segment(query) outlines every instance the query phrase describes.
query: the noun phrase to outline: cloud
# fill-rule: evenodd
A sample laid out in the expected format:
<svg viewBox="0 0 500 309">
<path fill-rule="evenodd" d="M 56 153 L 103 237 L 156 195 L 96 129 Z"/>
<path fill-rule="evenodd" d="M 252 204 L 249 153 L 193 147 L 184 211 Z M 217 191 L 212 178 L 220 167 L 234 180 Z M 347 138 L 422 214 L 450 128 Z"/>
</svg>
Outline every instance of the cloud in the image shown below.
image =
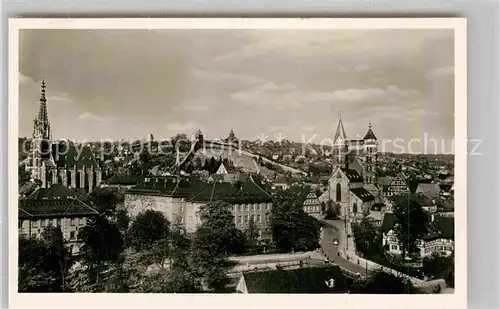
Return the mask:
<svg viewBox="0 0 500 309">
<path fill-rule="evenodd" d="M 20 71 L 19 74 L 19 83 L 22 84 L 34 84 L 36 83 L 34 79 L 31 77 L 23 75 Z"/>
<path fill-rule="evenodd" d="M 60 93 L 60 94 L 47 97 L 47 101 L 50 103 L 51 102 L 57 102 L 72 103 L 73 101 L 69 94 L 65 93 Z"/>
<path fill-rule="evenodd" d="M 455 76 L 454 75 L 454 66 L 445 66 L 441 67 L 435 68 L 427 72 L 425 76 L 429 81 L 434 81 L 438 79 Z"/>
<path fill-rule="evenodd" d="M 165 128 L 166 128 L 167 132 L 177 134 L 177 133 L 194 134 L 198 129 L 203 130 L 204 126 L 197 122 L 191 121 L 183 123 L 179 122 L 174 122 L 166 124 Z"/>
<path fill-rule="evenodd" d="M 85 121 L 100 122 L 112 121 L 117 120 L 117 118 L 113 116 L 98 116 L 90 112 L 84 112 L 78 116 L 78 119 Z"/>
<path fill-rule="evenodd" d="M 256 76 L 246 74 L 242 74 L 226 72 L 213 70 L 196 70 L 192 72 L 192 76 L 199 81 L 217 83 L 229 82 L 236 83 L 240 83 L 249 85 L 262 83 L 264 80 Z"/>
<path fill-rule="evenodd" d="M 368 64 L 359 64 L 354 67 L 354 70 L 358 72 L 365 72 L 369 70 L 370 70 L 371 66 Z"/>
</svg>

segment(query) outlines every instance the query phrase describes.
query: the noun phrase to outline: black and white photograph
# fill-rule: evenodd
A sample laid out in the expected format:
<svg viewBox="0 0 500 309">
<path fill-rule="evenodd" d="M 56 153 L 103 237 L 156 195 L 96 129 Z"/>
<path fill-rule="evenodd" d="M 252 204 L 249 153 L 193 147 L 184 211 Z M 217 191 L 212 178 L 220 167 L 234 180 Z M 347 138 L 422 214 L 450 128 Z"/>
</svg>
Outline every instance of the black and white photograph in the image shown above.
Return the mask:
<svg viewBox="0 0 500 309">
<path fill-rule="evenodd" d="M 275 27 L 246 20 L 229 22 L 222 19 L 199 20 L 199 26 L 140 26 L 117 19 L 100 28 L 81 20 L 74 28 L 68 20 L 60 26 L 35 19 L 34 27 L 25 27 L 18 18 L 13 48 L 17 60 L 11 67 L 11 88 L 16 88 L 10 98 L 11 145 L 11 183 L 19 182 L 10 200 L 9 217 L 12 235 L 16 295 L 50 293 L 69 296 L 82 293 L 243 294 L 338 294 L 355 299 L 366 294 L 406 294 L 410 303 L 415 294 L 455 294 L 455 285 L 465 291 L 465 267 L 466 163 L 463 157 L 466 130 L 465 55 L 456 50 L 465 40 L 465 21 L 458 19 L 443 19 L 432 28 L 426 18 L 405 27 L 402 19 L 363 25 L 354 28 L 355 19 L 321 24 L 311 20 L 289 20 Z"/>
</svg>

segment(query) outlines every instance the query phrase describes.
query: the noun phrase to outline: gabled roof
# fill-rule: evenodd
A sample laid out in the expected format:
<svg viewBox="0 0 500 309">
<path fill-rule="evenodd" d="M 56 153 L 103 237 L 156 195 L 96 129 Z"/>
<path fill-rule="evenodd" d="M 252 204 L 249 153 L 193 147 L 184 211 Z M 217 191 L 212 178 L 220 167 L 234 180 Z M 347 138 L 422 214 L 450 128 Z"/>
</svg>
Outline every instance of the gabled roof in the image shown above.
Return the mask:
<svg viewBox="0 0 500 309">
<path fill-rule="evenodd" d="M 389 186 L 392 181 L 394 177 L 390 176 L 385 176 L 383 177 L 378 177 L 377 179 L 377 183 L 382 186 Z"/>
<path fill-rule="evenodd" d="M 364 202 L 367 202 L 375 200 L 375 198 L 370 192 L 365 189 L 361 187 L 357 188 L 351 188 L 350 191 L 354 194 L 360 199 Z"/>
<path fill-rule="evenodd" d="M 271 202 L 273 197 L 252 181 L 232 183 L 223 183 L 215 182 L 211 184 L 199 181 L 191 183 L 191 193 L 189 197 L 189 200 L 197 202 L 206 202 L 218 200 L 222 200 L 231 203 L 252 203 Z"/>
<path fill-rule="evenodd" d="M 391 213 L 385 213 L 382 222 L 381 229 L 383 233 L 387 233 L 388 232 L 393 228 L 395 224 L 399 222 L 399 220 L 395 214 Z"/>
<path fill-rule="evenodd" d="M 103 184 L 114 185 L 136 185 L 142 183 L 145 179 L 146 177 L 142 175 L 115 175 L 111 177 L 102 181 L 101 183 Z"/>
<path fill-rule="evenodd" d="M 185 179 L 180 177 L 172 176 L 165 176 L 161 177 L 157 177 L 145 178 L 144 182 L 143 182 L 125 192 L 132 194 L 157 195 L 176 197 L 188 197 L 191 192 L 191 187 L 189 182 Z"/>
<path fill-rule="evenodd" d="M 72 191 L 67 187 L 62 184 L 54 184 L 49 188 L 39 188 L 27 197 L 27 199 L 51 199 L 60 198 L 75 197 L 78 195 L 73 191 Z"/>
<path fill-rule="evenodd" d="M 19 218 L 31 219 L 35 218 L 50 217 L 79 216 L 98 215 L 98 211 L 77 198 L 54 198 L 52 199 L 27 199 L 19 201 L 19 213 L 18 211 Z"/>
<path fill-rule="evenodd" d="M 72 168 L 76 166 L 76 168 L 84 168 L 82 167 L 99 169 L 99 165 L 97 163 L 91 150 L 88 146 L 84 146 L 80 149 L 81 153 L 79 154 L 74 144 L 64 141 L 60 141 L 52 144 L 52 153 L 54 161 L 58 167 L 65 167 Z"/>
<path fill-rule="evenodd" d="M 338 266 L 329 266 L 325 267 L 309 267 L 290 270 L 274 270 L 262 272 L 243 273 L 243 279 L 248 293 L 314 293 L 346 293 L 348 286 L 345 277 Z M 333 287 L 329 288 L 330 279 L 333 279 Z"/>
<path fill-rule="evenodd" d="M 363 180 L 363 178 L 359 175 L 357 171 L 353 169 L 347 169 L 343 168 L 341 169 L 346 176 L 350 182 L 362 182 Z"/>
<path fill-rule="evenodd" d="M 434 198 L 438 197 L 440 193 L 440 188 L 439 184 L 435 183 L 420 183 L 417 188 L 415 192 L 417 193 L 421 193 L 427 196 L 427 197 Z"/>
</svg>

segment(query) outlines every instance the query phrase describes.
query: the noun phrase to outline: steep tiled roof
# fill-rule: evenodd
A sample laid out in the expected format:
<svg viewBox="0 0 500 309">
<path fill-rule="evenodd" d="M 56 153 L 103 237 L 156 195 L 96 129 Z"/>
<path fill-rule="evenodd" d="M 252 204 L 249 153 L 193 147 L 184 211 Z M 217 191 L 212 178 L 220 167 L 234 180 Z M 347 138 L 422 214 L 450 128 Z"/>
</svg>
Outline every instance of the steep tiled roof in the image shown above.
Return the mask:
<svg viewBox="0 0 500 309">
<path fill-rule="evenodd" d="M 383 219 L 381 229 L 383 233 L 386 233 L 391 230 L 398 221 L 399 221 L 396 215 L 392 213 L 385 213 Z"/>
<path fill-rule="evenodd" d="M 439 184 L 433 183 L 420 183 L 417 188 L 415 192 L 417 193 L 421 193 L 430 198 L 436 198 L 439 196 L 440 192 L 440 188 Z"/>
<path fill-rule="evenodd" d="M 378 177 L 377 179 L 377 183 L 382 186 L 389 186 L 393 179 L 393 177 L 389 176 L 385 176 L 383 177 Z"/>
<path fill-rule="evenodd" d="M 115 175 L 110 178 L 106 179 L 101 182 L 102 184 L 115 185 L 136 185 L 141 183 L 145 180 L 145 176 L 139 175 Z"/>
<path fill-rule="evenodd" d="M 375 198 L 370 192 L 365 189 L 361 187 L 357 188 L 352 188 L 349 190 L 353 193 L 360 199 L 364 202 L 367 202 L 375 200 Z"/>
<path fill-rule="evenodd" d="M 191 183 L 191 194 L 189 198 L 191 201 L 204 202 L 218 200 L 223 200 L 232 203 L 248 203 L 267 202 L 271 202 L 272 200 L 271 196 L 256 184 L 251 181 L 240 183 L 221 183 L 215 182 L 210 184 L 199 181 Z"/>
<path fill-rule="evenodd" d="M 216 200 L 223 200 L 229 202 L 236 202 L 240 203 L 247 202 L 269 202 L 272 200 L 271 196 L 260 187 L 252 181 L 231 183 L 225 182 L 215 182 L 209 183 L 198 180 L 189 181 L 185 179 L 174 176 L 166 176 L 164 177 L 158 177 L 148 178 L 142 183 L 126 191 L 126 193 L 131 194 L 158 195 L 164 196 L 181 197 L 197 202 L 204 202 Z"/>
<path fill-rule="evenodd" d="M 98 215 L 97 211 L 79 199 L 71 198 L 54 198 L 52 199 L 27 199 L 19 201 L 19 218 L 29 218 L 50 217 L 73 216 Z"/>
<path fill-rule="evenodd" d="M 343 168 L 342 170 L 349 180 L 351 182 L 362 182 L 363 180 L 363 178 L 358 174 L 356 170 L 352 169 L 347 169 Z"/>
<path fill-rule="evenodd" d="M 71 168 L 75 166 L 78 168 L 86 167 L 87 168 L 93 168 L 99 169 L 99 167 L 90 148 L 87 145 L 80 149 L 81 153 L 79 154 L 77 149 L 75 145 L 67 142 L 62 141 L 52 144 L 52 155 L 57 167 L 66 167 Z"/>
<path fill-rule="evenodd" d="M 130 189 L 126 191 L 131 194 L 138 193 L 136 194 L 155 195 L 162 195 L 176 197 L 188 197 L 190 194 L 190 183 L 183 178 L 172 176 L 166 176 L 164 177 L 159 177 L 145 178 L 145 181 Z"/>
<path fill-rule="evenodd" d="M 75 197 L 78 195 L 62 184 L 54 184 L 49 188 L 39 188 L 27 197 L 27 199 L 49 199 L 60 198 Z"/>
<path fill-rule="evenodd" d="M 291 270 L 274 270 L 262 272 L 246 273 L 243 275 L 248 293 L 346 293 L 348 286 L 345 277 L 338 266 L 330 266 L 326 267 L 309 267 Z M 328 285 L 330 279 L 334 279 L 334 284 L 331 289 Z"/>
</svg>

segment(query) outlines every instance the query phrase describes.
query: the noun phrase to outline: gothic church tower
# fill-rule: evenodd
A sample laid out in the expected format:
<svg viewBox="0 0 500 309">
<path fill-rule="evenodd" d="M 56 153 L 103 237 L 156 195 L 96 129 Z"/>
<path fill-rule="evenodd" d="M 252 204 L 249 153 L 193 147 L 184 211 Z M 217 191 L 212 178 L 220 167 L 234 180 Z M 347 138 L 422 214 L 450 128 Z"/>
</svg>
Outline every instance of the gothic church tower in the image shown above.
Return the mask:
<svg viewBox="0 0 500 309">
<path fill-rule="evenodd" d="M 43 160 L 52 158 L 52 137 L 50 125 L 47 112 L 47 103 L 45 90 L 46 86 L 45 81 L 42 79 L 40 101 L 38 114 L 34 120 L 33 137 L 31 148 L 32 149 L 31 170 L 33 179 L 44 179 L 45 175 L 42 175 L 44 171 L 43 166 Z"/>
</svg>

